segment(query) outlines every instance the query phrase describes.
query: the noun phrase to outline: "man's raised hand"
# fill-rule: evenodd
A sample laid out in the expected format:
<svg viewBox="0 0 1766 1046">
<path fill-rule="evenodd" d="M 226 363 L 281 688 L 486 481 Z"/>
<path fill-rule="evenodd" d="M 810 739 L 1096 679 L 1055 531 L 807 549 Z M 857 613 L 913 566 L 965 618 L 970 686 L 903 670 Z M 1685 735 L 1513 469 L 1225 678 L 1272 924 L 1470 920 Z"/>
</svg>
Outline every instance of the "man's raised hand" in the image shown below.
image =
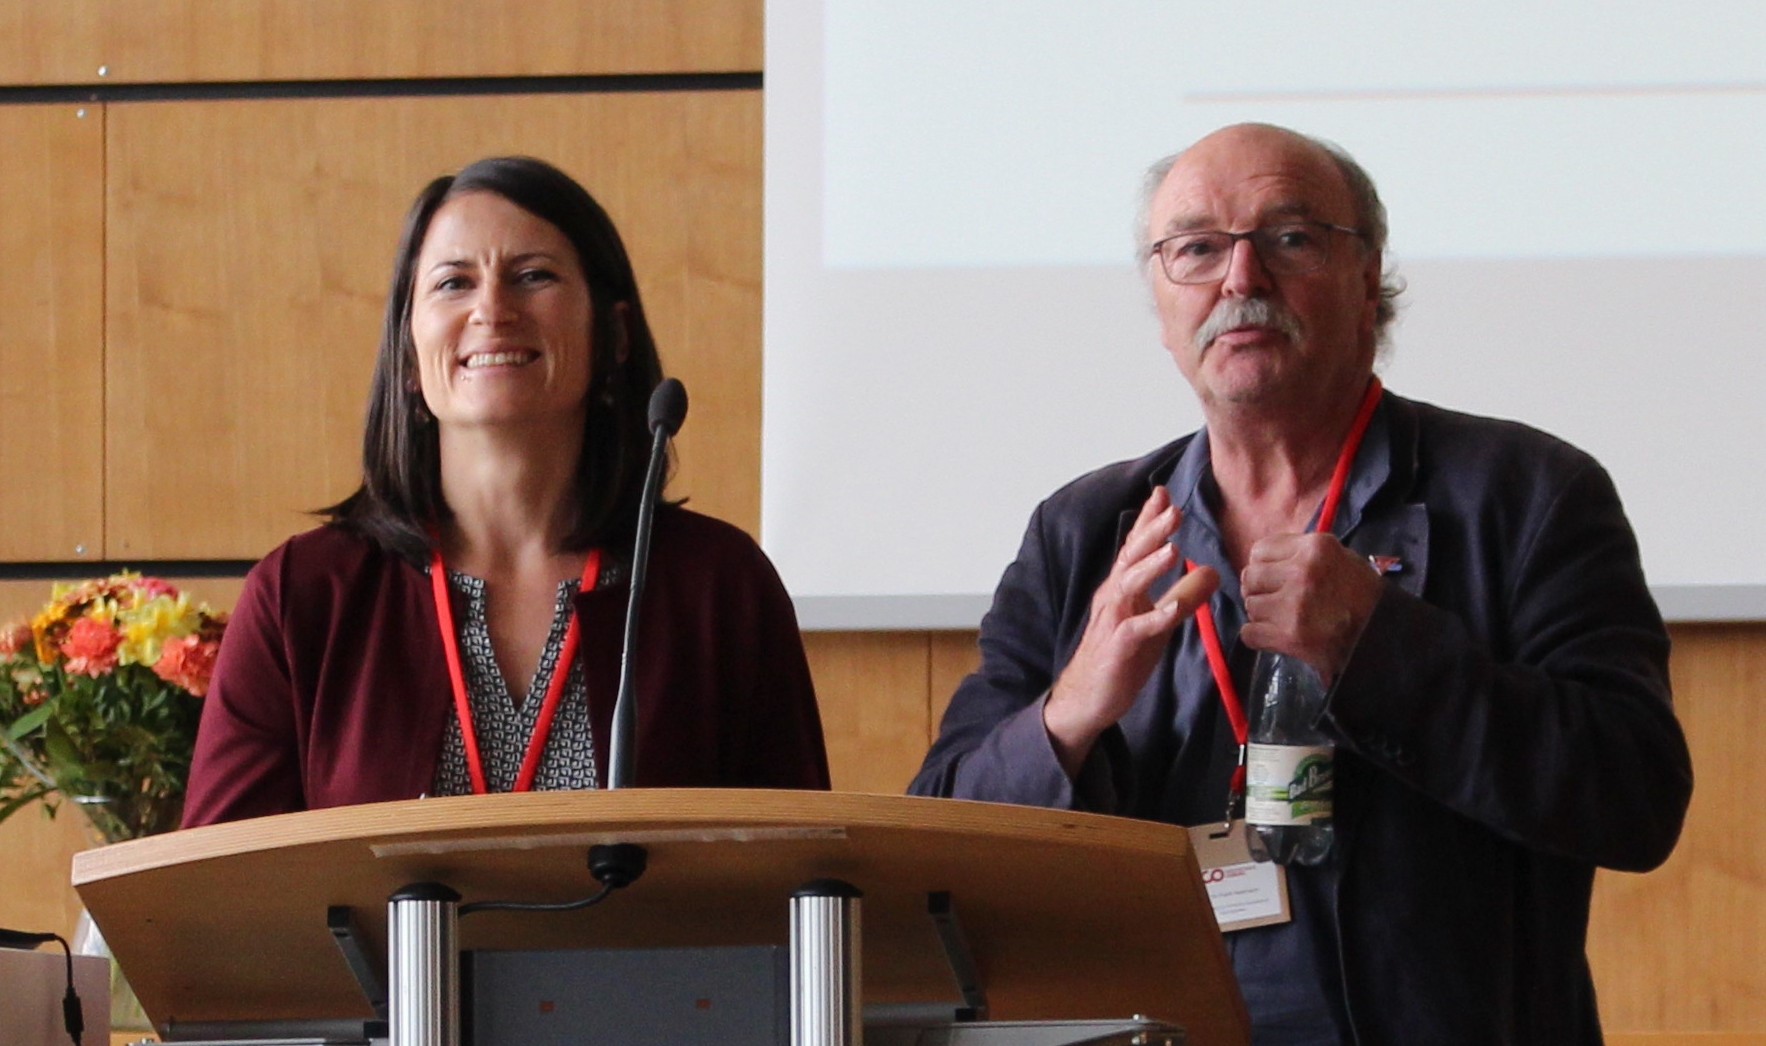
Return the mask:
<svg viewBox="0 0 1766 1046">
<path fill-rule="evenodd" d="M 1155 489 L 1143 506 L 1108 575 L 1092 598 L 1090 617 L 1077 650 L 1056 681 L 1044 706 L 1044 723 L 1059 759 L 1070 777 L 1076 777 L 1099 736 L 1127 712 L 1157 664 L 1171 635 L 1219 586 L 1214 570 L 1202 567 L 1186 575 L 1154 602 L 1148 594 L 1153 583 L 1176 567 L 1180 556 L 1171 541 L 1182 519 L 1163 487 Z"/>
</svg>

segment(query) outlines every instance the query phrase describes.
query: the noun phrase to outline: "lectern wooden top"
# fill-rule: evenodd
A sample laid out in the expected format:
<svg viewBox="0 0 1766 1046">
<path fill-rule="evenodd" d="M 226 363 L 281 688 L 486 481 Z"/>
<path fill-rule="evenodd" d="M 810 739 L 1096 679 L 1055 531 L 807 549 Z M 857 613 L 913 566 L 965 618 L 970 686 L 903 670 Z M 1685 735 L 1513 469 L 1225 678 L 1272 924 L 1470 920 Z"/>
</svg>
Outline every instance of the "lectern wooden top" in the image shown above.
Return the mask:
<svg viewBox="0 0 1766 1046">
<path fill-rule="evenodd" d="M 660 947 L 787 943 L 789 894 L 814 878 L 841 878 L 862 889 L 863 991 L 866 1002 L 958 1002 L 959 995 L 925 906 L 928 892 L 949 891 L 997 1019 L 1112 1018 L 1141 1013 L 1183 1024 L 1199 1046 L 1248 1042 L 1247 1019 L 1184 830 L 1149 822 L 1016 806 L 882 795 L 744 790 L 631 789 L 612 792 L 549 792 L 414 800 L 273 816 L 136 840 L 76 855 L 73 881 L 149 1013 L 160 1022 L 372 1016 L 325 924 L 328 905 L 353 907 L 372 948 L 384 949 L 387 895 L 413 881 L 444 881 L 469 901 L 564 901 L 586 896 L 598 888 L 586 871 L 587 847 L 602 842 L 637 842 L 649 851 L 645 877 L 597 907 L 565 915 L 482 911 L 461 920 L 463 948 Z"/>
</svg>

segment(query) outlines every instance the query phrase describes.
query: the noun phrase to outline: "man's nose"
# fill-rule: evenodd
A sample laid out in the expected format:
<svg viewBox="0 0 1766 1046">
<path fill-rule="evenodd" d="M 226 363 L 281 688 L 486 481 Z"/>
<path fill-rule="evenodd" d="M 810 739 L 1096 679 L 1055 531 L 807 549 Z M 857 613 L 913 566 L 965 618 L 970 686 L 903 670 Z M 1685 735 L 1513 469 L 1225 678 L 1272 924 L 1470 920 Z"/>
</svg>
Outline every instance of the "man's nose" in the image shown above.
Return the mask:
<svg viewBox="0 0 1766 1046">
<path fill-rule="evenodd" d="M 1272 280 L 1258 253 L 1254 242 L 1247 238 L 1234 241 L 1228 257 L 1226 271 L 1222 278 L 1221 292 L 1231 297 L 1248 298 L 1260 296 L 1272 289 Z"/>
</svg>

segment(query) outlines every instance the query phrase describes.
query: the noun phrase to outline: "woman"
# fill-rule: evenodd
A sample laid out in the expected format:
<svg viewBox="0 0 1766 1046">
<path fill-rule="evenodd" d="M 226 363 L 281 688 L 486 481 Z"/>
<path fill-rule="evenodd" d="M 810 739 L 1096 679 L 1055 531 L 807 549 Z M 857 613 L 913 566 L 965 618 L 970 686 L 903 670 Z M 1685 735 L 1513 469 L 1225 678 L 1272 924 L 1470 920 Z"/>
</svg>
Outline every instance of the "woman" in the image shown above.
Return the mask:
<svg viewBox="0 0 1766 1046">
<path fill-rule="evenodd" d="M 291 539 L 253 568 L 227 632 L 201 725 L 189 784 L 185 826 L 352 803 L 515 788 L 594 788 L 605 782 L 632 535 L 649 446 L 646 401 L 663 376 L 626 253 L 609 217 L 578 183 L 537 159 L 498 157 L 430 183 L 410 210 L 395 266 L 368 413 L 362 487 L 325 513 L 328 525 Z M 737 528 L 667 504 L 657 510 L 636 669 L 636 785 L 827 788 L 826 758 L 811 682 L 790 602 L 765 555 Z"/>
</svg>

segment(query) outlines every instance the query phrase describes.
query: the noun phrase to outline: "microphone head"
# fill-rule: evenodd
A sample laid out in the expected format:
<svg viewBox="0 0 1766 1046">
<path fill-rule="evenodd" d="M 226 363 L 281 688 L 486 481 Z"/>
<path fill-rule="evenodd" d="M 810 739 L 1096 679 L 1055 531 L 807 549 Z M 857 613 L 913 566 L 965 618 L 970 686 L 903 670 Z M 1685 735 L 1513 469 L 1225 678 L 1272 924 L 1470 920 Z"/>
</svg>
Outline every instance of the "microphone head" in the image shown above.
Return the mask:
<svg viewBox="0 0 1766 1046">
<path fill-rule="evenodd" d="M 688 407 L 688 399 L 683 385 L 678 379 L 670 378 L 661 382 L 652 393 L 648 406 L 648 423 L 650 431 L 654 433 L 660 429 L 671 438 L 678 431 L 684 421 Z"/>
</svg>

